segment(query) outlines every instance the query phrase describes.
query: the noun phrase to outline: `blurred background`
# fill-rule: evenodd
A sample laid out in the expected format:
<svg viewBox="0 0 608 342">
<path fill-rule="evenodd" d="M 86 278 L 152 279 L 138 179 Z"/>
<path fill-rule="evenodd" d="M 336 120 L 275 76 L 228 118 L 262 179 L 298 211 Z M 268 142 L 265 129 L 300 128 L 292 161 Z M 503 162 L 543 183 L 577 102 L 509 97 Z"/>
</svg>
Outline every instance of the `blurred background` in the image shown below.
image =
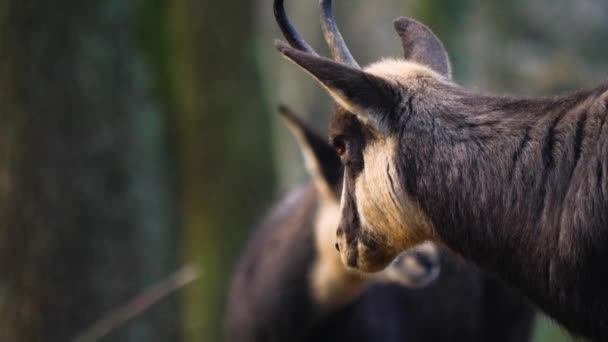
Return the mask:
<svg viewBox="0 0 608 342">
<path fill-rule="evenodd" d="M 108 341 L 222 341 L 223 306 L 229 278 L 251 228 L 275 198 L 306 178 L 295 142 L 275 115 L 277 103 L 287 104 L 324 133 L 329 116 L 329 99 L 310 78 L 280 57 L 271 44 L 279 35 L 272 16 L 272 0 L 213 1 L 209 0 L 58 0 L 54 1 L 0 0 L 0 341 L 65 341 L 78 337 Z M 409 15 L 429 25 L 445 44 L 452 57 L 455 80 L 465 86 L 500 93 L 544 95 L 595 85 L 608 77 L 608 3 L 604 0 L 440 0 L 335 1 L 337 19 L 351 50 L 361 64 L 401 53 L 400 43 L 391 26 L 396 16 Z M 287 1 L 287 8 L 299 30 L 318 51 L 326 52 L 319 30 L 317 0 Z M 569 340 L 545 319 L 538 324 L 535 341 Z"/>
</svg>

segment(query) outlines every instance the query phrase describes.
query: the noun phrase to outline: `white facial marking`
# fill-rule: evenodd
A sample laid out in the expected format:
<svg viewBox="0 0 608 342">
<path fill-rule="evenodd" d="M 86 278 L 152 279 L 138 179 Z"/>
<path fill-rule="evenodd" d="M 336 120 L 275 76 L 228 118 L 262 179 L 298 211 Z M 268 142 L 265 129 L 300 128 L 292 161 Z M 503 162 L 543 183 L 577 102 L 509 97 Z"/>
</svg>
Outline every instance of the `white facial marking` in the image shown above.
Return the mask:
<svg viewBox="0 0 608 342">
<path fill-rule="evenodd" d="M 361 228 L 379 239 L 384 244 L 381 248 L 392 249 L 395 254 L 403 250 L 432 237 L 432 229 L 429 221 L 416 203 L 411 200 L 401 187 L 393 162 L 397 148 L 396 138 L 389 138 L 375 141 L 366 147 L 363 153 L 365 165 L 362 172 L 355 181 L 355 192 L 358 211 L 361 223 Z"/>
<path fill-rule="evenodd" d="M 336 237 L 336 232 L 342 210 L 341 203 L 321 196 L 315 224 L 315 237 L 317 256 L 311 274 L 311 290 L 317 302 L 327 309 L 338 307 L 347 303 L 356 298 L 370 282 L 394 283 L 406 287 L 418 288 L 426 286 L 437 277 L 439 270 L 439 265 L 430 272 L 422 267 L 417 258 L 411 251 L 417 250 L 429 259 L 438 258 L 438 249 L 433 243 L 425 243 L 401 254 L 406 262 L 400 263 L 392 263 L 383 271 L 372 274 L 365 274 L 345 267 L 340 258 L 340 253 L 335 249 Z"/>
</svg>

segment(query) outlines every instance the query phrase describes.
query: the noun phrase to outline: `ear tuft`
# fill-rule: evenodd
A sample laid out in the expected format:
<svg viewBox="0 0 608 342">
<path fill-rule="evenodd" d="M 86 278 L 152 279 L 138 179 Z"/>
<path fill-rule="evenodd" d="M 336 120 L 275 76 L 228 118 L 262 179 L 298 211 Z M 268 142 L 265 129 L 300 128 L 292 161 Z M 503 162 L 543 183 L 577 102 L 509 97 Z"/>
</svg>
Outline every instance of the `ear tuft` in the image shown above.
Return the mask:
<svg viewBox="0 0 608 342">
<path fill-rule="evenodd" d="M 279 114 L 287 120 L 295 118 L 295 116 L 291 110 L 285 105 L 283 104 L 279 104 L 277 109 L 278 109 Z"/>
<path fill-rule="evenodd" d="M 401 17 L 393 21 L 394 27 L 401 39 L 405 59 L 413 61 L 429 67 L 440 74 L 451 79 L 451 69 L 448 55 L 442 43 L 428 27 L 412 18 Z"/>
<path fill-rule="evenodd" d="M 285 42 L 281 40 L 277 39 L 274 41 L 274 45 L 277 50 L 283 54 L 285 54 L 285 51 L 291 49 L 295 50 Z"/>
</svg>

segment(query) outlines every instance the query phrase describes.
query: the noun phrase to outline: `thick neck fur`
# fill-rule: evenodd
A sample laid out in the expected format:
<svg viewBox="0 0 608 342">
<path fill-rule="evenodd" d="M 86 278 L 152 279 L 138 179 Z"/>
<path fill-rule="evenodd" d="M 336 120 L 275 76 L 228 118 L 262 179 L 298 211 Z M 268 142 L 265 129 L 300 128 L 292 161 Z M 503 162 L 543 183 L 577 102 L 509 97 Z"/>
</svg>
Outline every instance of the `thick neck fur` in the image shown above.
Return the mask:
<svg viewBox="0 0 608 342">
<path fill-rule="evenodd" d="M 419 204 L 432 223 L 439 239 L 452 249 L 486 268 L 495 272 L 530 295 L 541 307 L 575 332 L 592 331 L 592 337 L 608 336 L 608 322 L 597 317 L 608 317 L 608 303 L 605 290 L 608 286 L 604 263 L 608 258 L 608 136 L 606 125 L 607 86 L 565 97 L 534 99 L 519 99 L 474 95 L 453 85 L 440 84 L 443 102 L 414 97 L 407 101 L 415 111 L 403 114 L 399 124 L 397 162 L 401 164 L 399 176 L 405 190 Z"/>
</svg>

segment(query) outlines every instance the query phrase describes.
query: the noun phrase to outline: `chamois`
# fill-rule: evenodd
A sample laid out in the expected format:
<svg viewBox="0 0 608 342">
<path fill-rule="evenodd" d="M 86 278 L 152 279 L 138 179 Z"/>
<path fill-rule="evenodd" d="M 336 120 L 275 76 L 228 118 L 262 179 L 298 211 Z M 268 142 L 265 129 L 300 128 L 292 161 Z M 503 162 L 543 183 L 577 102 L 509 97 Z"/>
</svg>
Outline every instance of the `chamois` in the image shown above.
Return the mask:
<svg viewBox="0 0 608 342">
<path fill-rule="evenodd" d="M 524 299 L 491 276 L 480 273 L 476 268 L 445 252 L 437 253 L 433 246 L 427 244 L 413 249 L 409 254 L 403 255 L 385 271 L 367 278 L 344 267 L 334 246 L 335 230 L 340 216 L 339 199 L 342 181 L 342 166 L 336 153 L 326 140 L 316 134 L 294 115 L 283 109 L 283 118 L 296 137 L 312 179 L 309 184 L 291 191 L 269 213 L 251 238 L 234 275 L 229 295 L 225 328 L 229 341 L 440 341 L 525 341 L 529 338 L 533 321 L 533 309 Z M 423 288 L 434 276 L 437 262 L 441 264 L 441 272 L 436 281 Z"/>
<path fill-rule="evenodd" d="M 293 47 L 277 41 L 277 50 L 320 82 L 337 104 L 330 123 L 329 136 L 345 167 L 341 204 L 342 210 L 337 239 L 343 262 L 350 267 L 370 272 L 381 269 L 399 252 L 421 241 L 430 240 L 447 247 L 524 292 L 532 301 L 573 334 L 600 340 L 608 340 L 608 274 L 604 263 L 608 258 L 608 138 L 606 118 L 608 111 L 608 84 L 565 96 L 534 98 L 506 97 L 479 93 L 463 88 L 452 81 L 448 56 L 442 44 L 429 28 L 414 20 L 402 17 L 393 22 L 402 43 L 405 59 L 386 59 L 362 69 L 358 67 L 337 29 L 331 13 L 331 1 L 322 1 L 323 25 L 334 60 L 321 57 L 307 45 L 288 22 L 279 22 Z"/>
</svg>

